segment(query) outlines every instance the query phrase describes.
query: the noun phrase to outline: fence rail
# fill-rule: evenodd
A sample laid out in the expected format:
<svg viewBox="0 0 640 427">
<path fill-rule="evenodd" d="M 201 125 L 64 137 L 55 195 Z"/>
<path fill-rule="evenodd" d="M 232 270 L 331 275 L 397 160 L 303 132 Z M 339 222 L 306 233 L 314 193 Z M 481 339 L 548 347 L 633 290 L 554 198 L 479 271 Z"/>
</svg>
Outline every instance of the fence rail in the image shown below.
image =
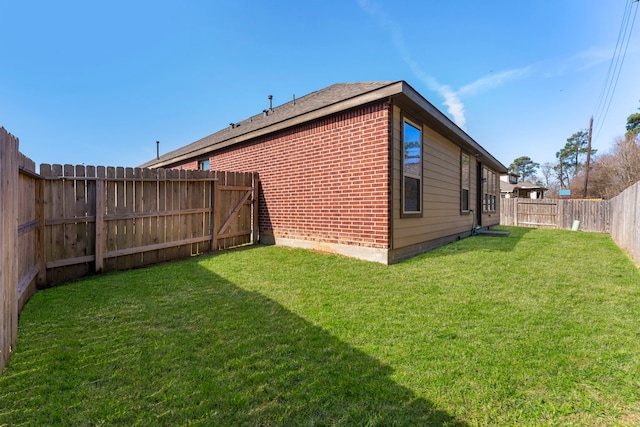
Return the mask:
<svg viewBox="0 0 640 427">
<path fill-rule="evenodd" d="M 501 225 L 547 228 L 572 229 L 574 221 L 580 221 L 580 229 L 584 231 L 610 233 L 610 203 L 606 200 L 577 200 L 545 199 L 539 200 L 515 198 L 501 200 Z"/>
<path fill-rule="evenodd" d="M 258 241 L 258 177 L 257 173 L 195 171 L 71 165 L 41 165 L 39 174 L 35 172 L 35 163 L 19 152 L 19 140 L 0 126 L 0 267 L 0 373 L 16 343 L 18 313 L 37 288 L 56 284 L 95 273 L 129 269 L 251 243 Z"/>
</svg>

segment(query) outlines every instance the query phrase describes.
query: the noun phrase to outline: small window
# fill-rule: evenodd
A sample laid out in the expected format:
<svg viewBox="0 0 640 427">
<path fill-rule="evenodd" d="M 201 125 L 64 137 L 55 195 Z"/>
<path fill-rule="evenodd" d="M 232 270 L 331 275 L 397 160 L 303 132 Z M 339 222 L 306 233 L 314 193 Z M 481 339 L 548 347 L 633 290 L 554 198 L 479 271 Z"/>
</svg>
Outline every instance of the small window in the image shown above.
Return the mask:
<svg viewBox="0 0 640 427">
<path fill-rule="evenodd" d="M 403 130 L 403 205 L 402 209 L 404 214 L 420 214 L 422 206 L 421 198 L 422 194 L 422 133 L 419 127 L 405 120 Z"/>
<path fill-rule="evenodd" d="M 204 160 L 202 160 L 198 162 L 198 169 L 201 170 L 209 171 L 210 169 L 210 163 L 208 159 Z"/>
<path fill-rule="evenodd" d="M 461 212 L 468 212 L 470 208 L 470 155 L 461 152 Z"/>
</svg>

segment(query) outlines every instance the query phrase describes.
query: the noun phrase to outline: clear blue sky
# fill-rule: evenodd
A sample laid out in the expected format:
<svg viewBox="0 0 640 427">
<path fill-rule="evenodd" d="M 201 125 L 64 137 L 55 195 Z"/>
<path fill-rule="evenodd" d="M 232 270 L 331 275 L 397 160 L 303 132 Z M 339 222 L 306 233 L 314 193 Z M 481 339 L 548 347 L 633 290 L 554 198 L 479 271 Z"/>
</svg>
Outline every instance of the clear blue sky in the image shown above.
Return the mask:
<svg viewBox="0 0 640 427">
<path fill-rule="evenodd" d="M 34 1 L 0 0 L 0 124 L 20 138 L 21 151 L 39 163 L 136 166 L 156 156 L 156 140 L 161 140 L 161 152 L 176 149 L 266 109 L 270 93 L 276 106 L 334 83 L 379 80 L 405 80 L 505 165 L 523 154 L 540 163 L 555 160 L 555 154 L 573 133 L 588 127 L 611 65 L 625 11 L 630 7 L 634 18 L 639 4 L 629 0 L 439 1 L 368 0 L 194 1 Z M 597 114 L 594 147 L 603 152 L 610 148 L 615 137 L 625 134 L 626 117 L 640 107 L 640 16 L 631 35 L 615 93 L 606 116 Z"/>
</svg>

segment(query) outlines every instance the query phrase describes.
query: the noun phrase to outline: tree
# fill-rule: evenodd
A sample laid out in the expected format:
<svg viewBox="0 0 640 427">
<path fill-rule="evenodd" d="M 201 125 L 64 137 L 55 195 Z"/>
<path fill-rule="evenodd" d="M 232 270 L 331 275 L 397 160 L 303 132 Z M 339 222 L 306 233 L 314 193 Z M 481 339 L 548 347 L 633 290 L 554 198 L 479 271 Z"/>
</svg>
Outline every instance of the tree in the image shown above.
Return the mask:
<svg viewBox="0 0 640 427">
<path fill-rule="evenodd" d="M 594 166 L 592 175 L 590 177 L 590 187 L 589 192 L 591 196 L 600 197 L 607 199 L 614 197 L 628 187 L 632 185 L 640 180 L 640 145 L 633 136 L 628 135 L 624 138 L 618 138 L 611 151 L 599 157 Z"/>
<path fill-rule="evenodd" d="M 558 159 L 558 163 L 555 168 L 562 189 L 571 185 L 571 183 L 576 177 L 580 171 L 583 165 L 582 160 L 586 156 L 588 149 L 588 133 L 585 129 L 575 133 L 568 139 L 564 147 L 556 153 L 556 158 Z M 592 149 L 591 154 L 593 155 L 598 151 Z"/>
<path fill-rule="evenodd" d="M 527 180 L 527 178 L 533 178 L 537 169 L 540 165 L 532 161 L 530 157 L 522 156 L 517 158 L 513 161 L 509 167 L 510 171 L 519 175 L 519 181 L 522 182 Z"/>
<path fill-rule="evenodd" d="M 543 183 L 541 184 L 547 188 L 551 188 L 552 186 L 556 184 L 553 179 L 554 177 L 554 165 L 550 162 L 544 162 L 540 167 L 540 171 L 542 175 L 542 179 L 537 179 Z"/>
<path fill-rule="evenodd" d="M 634 113 L 629 115 L 627 119 L 626 128 L 627 131 L 626 136 L 632 136 L 637 138 L 640 133 L 640 113 Z M 637 109 L 640 111 L 640 108 Z"/>
<path fill-rule="evenodd" d="M 565 147 L 556 153 L 556 158 L 558 159 L 558 163 L 553 168 L 556 173 L 556 176 L 561 188 L 565 189 L 567 185 L 565 183 L 566 181 L 570 185 L 570 175 L 567 171 L 570 169 L 571 165 L 568 160 L 571 155 Z"/>
</svg>

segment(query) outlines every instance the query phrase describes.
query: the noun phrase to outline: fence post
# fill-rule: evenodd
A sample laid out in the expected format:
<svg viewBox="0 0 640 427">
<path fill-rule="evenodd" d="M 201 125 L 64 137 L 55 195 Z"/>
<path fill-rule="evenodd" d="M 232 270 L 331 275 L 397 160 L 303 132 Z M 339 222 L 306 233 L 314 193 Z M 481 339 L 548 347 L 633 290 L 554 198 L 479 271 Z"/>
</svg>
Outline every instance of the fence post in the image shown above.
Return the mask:
<svg viewBox="0 0 640 427">
<path fill-rule="evenodd" d="M 219 218 L 219 206 L 220 202 L 219 193 L 219 188 L 218 190 L 219 183 L 220 171 L 215 174 L 217 179 L 212 182 L 212 191 L 213 195 L 212 200 L 212 216 L 211 220 L 212 228 L 212 238 L 211 251 L 218 251 L 218 227 L 220 226 L 218 216 Z"/>
<path fill-rule="evenodd" d="M 95 233 L 95 272 L 100 273 L 104 270 L 104 216 L 105 212 L 104 201 L 104 184 L 105 186 L 104 175 L 105 171 L 103 167 L 98 167 L 98 178 L 96 181 L 95 192 L 96 190 L 95 199 L 95 210 L 96 214 Z"/>
<path fill-rule="evenodd" d="M 18 306 L 17 290 L 18 284 L 18 203 L 18 156 L 19 140 L 0 126 L 0 264 L 0 374 L 4 368 L 9 357 L 15 346 L 17 338 Z"/>
<path fill-rule="evenodd" d="M 37 287 L 41 288 L 45 286 L 47 282 L 46 275 L 46 246 L 45 232 L 46 228 L 45 223 L 45 211 L 44 207 L 45 201 L 45 180 L 43 178 L 36 180 L 36 218 L 38 221 L 37 249 L 36 247 L 38 270 L 38 274 L 36 277 L 36 283 Z"/>
<path fill-rule="evenodd" d="M 259 240 L 259 184 L 260 182 L 258 173 L 254 172 L 252 181 L 253 187 L 253 198 L 252 202 L 253 206 L 252 233 L 252 243 L 257 244 Z"/>
</svg>

